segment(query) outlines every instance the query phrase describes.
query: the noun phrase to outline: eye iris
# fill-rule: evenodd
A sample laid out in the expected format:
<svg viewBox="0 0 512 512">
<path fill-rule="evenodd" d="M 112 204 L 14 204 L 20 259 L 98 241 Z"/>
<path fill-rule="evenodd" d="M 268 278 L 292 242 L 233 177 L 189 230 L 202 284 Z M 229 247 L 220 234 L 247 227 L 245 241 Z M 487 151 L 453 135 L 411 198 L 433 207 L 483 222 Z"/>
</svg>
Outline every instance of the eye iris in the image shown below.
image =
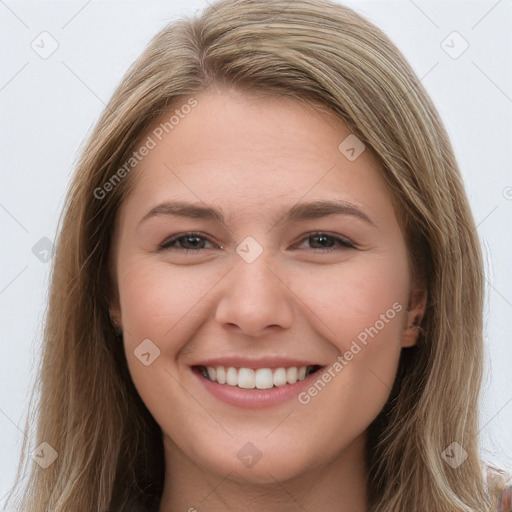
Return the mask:
<svg viewBox="0 0 512 512">
<path fill-rule="evenodd" d="M 325 247 L 332 247 L 334 244 L 334 242 L 331 237 L 330 237 L 326 235 L 314 235 L 310 237 L 310 240 L 318 240 L 320 248 Z M 315 242 L 311 243 L 314 247 L 315 243 Z M 324 244 L 325 241 L 327 241 L 327 245 Z"/>
<path fill-rule="evenodd" d="M 180 240 L 180 244 L 185 248 L 191 248 L 193 249 L 198 247 L 198 244 L 201 244 L 202 241 L 200 236 L 190 235 L 188 236 L 182 237 Z M 187 247 L 187 245 L 190 241 L 194 241 L 191 244 L 192 247 Z"/>
</svg>

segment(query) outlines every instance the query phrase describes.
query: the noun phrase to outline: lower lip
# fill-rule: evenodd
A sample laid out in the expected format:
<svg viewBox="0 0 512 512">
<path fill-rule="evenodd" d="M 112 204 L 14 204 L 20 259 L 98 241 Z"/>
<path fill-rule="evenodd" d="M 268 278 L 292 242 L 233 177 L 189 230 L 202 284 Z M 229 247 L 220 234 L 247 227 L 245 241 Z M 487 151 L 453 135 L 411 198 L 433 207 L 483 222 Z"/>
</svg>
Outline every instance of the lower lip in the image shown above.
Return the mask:
<svg viewBox="0 0 512 512">
<path fill-rule="evenodd" d="M 245 389 L 216 382 L 207 379 L 198 370 L 193 370 L 193 374 L 198 378 L 209 393 L 226 403 L 238 407 L 250 409 L 255 409 L 276 406 L 297 397 L 299 393 L 316 381 L 321 373 L 322 369 L 320 369 L 309 375 L 303 380 L 293 384 L 289 384 L 264 390 L 255 389 Z"/>
</svg>

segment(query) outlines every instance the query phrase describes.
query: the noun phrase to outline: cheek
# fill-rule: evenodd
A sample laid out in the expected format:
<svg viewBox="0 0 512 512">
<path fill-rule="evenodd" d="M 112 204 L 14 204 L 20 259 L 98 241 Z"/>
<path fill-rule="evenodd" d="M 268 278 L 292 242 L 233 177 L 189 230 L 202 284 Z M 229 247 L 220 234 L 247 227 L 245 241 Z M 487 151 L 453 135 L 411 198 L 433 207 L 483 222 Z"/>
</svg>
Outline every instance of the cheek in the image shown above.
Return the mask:
<svg viewBox="0 0 512 512">
<path fill-rule="evenodd" d="M 134 383 L 144 401 L 153 412 L 167 409 L 162 400 L 166 395 L 169 401 L 179 400 L 179 393 L 173 384 L 173 376 L 180 365 L 180 356 L 189 341 L 194 339 L 197 332 L 211 314 L 208 298 L 213 288 L 227 271 L 223 268 L 194 265 L 179 267 L 162 262 L 135 257 L 125 259 L 118 269 L 120 305 L 122 314 L 123 340 L 128 367 Z M 149 348 L 158 356 L 146 367 L 136 355 L 147 353 L 146 349 L 142 350 L 148 343 L 150 339 Z M 161 393 L 155 393 L 155 387 L 160 389 Z"/>
<path fill-rule="evenodd" d="M 402 250 L 392 254 L 358 258 L 352 262 L 315 271 L 315 280 L 305 275 L 296 278 L 295 286 L 301 287 L 300 295 L 315 314 L 313 318 L 317 329 L 338 351 L 339 357 L 331 366 L 331 374 L 325 376 L 331 390 L 325 394 L 326 403 L 338 403 L 340 412 L 349 408 L 354 411 L 361 409 L 361 415 L 371 419 L 384 405 L 394 382 L 401 350 L 401 333 L 406 319 L 409 284 L 409 277 L 406 251 Z"/>
<path fill-rule="evenodd" d="M 125 262 L 119 270 L 119 292 L 123 327 L 130 338 L 134 341 L 142 336 L 160 341 L 165 339 L 167 344 L 172 341 L 176 336 L 169 336 L 170 332 L 181 327 L 182 319 L 187 321 L 195 315 L 200 307 L 201 300 L 212 286 L 216 276 L 201 270 L 198 266 L 191 266 L 179 268 L 161 262 L 145 261 L 134 258 Z"/>
<path fill-rule="evenodd" d="M 364 339 L 366 330 L 376 325 L 377 329 L 383 332 L 381 338 L 393 339 L 398 343 L 402 324 L 406 314 L 409 284 L 408 266 L 405 252 L 391 255 L 361 257 L 338 265 L 315 269 L 314 276 L 310 273 L 297 273 L 292 277 L 291 286 L 315 314 L 318 324 L 323 324 L 322 333 L 343 352 L 349 348 L 351 340 L 355 339 L 362 333 L 360 338 Z"/>
<path fill-rule="evenodd" d="M 383 260 L 381 266 L 376 264 L 347 267 L 336 272 L 329 271 L 315 279 L 315 286 L 309 294 L 309 302 L 320 320 L 317 325 L 328 324 L 328 329 L 322 328 L 326 338 L 337 350 L 339 354 L 335 359 L 310 387 L 299 397 L 299 401 L 310 414 L 309 424 L 314 425 L 314 416 L 320 412 L 330 410 L 329 419 L 325 416 L 324 433 L 335 437 L 342 430 L 345 436 L 339 440 L 339 449 L 347 438 L 354 438 L 366 429 L 379 413 L 389 397 L 396 375 L 401 349 L 400 338 L 407 307 L 408 279 L 406 267 Z"/>
<path fill-rule="evenodd" d="M 134 384 L 144 402 L 159 424 L 164 424 L 167 418 L 169 403 L 178 404 L 173 410 L 173 422 L 187 424 L 183 415 L 191 415 L 190 403 L 182 402 L 183 398 L 181 388 L 177 383 L 176 362 L 182 348 L 193 336 L 199 324 L 197 319 L 205 315 L 203 300 L 215 281 L 216 273 L 211 270 L 208 275 L 197 266 L 177 268 L 167 263 L 158 262 L 134 256 L 123 261 L 118 268 L 118 281 L 123 330 L 123 339 L 128 367 Z M 146 366 L 138 356 L 146 351 L 150 353 L 150 363 Z M 205 421 L 203 416 L 196 411 L 198 425 Z M 146 347 L 142 353 L 141 346 Z"/>
</svg>

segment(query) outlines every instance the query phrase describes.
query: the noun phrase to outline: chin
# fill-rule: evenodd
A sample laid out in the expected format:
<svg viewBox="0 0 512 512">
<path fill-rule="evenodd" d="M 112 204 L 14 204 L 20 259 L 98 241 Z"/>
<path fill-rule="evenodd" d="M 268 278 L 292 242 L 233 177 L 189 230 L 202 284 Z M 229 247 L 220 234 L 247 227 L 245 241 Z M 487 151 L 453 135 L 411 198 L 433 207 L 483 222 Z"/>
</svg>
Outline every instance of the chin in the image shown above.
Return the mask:
<svg viewBox="0 0 512 512">
<path fill-rule="evenodd" d="M 242 484 L 268 486 L 291 480 L 303 474 L 306 470 L 306 465 L 288 457 L 285 462 L 281 457 L 274 457 L 270 456 L 264 462 L 263 457 L 251 467 L 246 467 L 237 460 L 234 464 L 233 461 L 228 461 L 221 467 L 217 467 L 217 470 L 223 477 L 229 474 L 229 480 Z"/>
<path fill-rule="evenodd" d="M 223 443 L 217 442 L 211 438 L 201 446 L 194 442 L 193 453 L 184 454 L 186 458 L 193 462 L 205 472 L 211 475 L 215 475 L 221 480 L 225 478 L 241 484 L 268 485 L 292 479 L 305 473 L 318 463 L 313 455 L 307 460 L 305 452 L 292 444 L 281 442 L 280 447 L 262 439 L 250 443 L 245 436 L 243 441 L 239 442 L 234 438 L 230 438 Z M 261 449 L 256 448 L 257 444 Z"/>
</svg>

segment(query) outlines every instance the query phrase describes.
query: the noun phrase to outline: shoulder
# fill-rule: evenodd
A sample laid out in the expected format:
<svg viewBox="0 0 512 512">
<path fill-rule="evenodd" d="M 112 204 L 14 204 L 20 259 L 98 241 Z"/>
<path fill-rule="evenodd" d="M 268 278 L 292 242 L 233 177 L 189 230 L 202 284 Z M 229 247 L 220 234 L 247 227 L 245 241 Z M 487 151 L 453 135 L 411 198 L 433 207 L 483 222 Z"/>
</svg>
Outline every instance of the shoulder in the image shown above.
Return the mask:
<svg viewBox="0 0 512 512">
<path fill-rule="evenodd" d="M 494 503 L 495 508 L 491 512 L 512 512 L 512 485 L 507 485 L 502 488 L 496 496 Z"/>
<path fill-rule="evenodd" d="M 485 478 L 489 492 L 490 492 L 493 498 L 492 506 L 489 512 L 512 512 L 512 474 L 505 470 L 491 465 L 484 464 L 483 466 Z"/>
</svg>

